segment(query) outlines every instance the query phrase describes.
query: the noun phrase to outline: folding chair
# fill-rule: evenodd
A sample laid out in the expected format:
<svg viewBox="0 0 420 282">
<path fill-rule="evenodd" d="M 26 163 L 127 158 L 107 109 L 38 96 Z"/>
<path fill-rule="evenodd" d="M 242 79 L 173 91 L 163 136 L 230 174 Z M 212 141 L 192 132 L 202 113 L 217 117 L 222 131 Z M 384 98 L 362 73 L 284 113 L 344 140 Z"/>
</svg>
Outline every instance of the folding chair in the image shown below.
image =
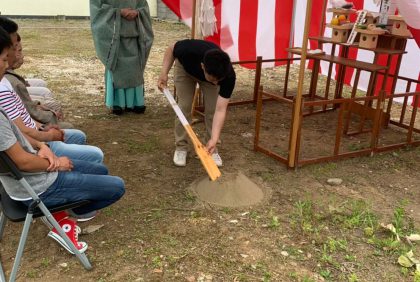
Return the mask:
<svg viewBox="0 0 420 282">
<path fill-rule="evenodd" d="M 6 222 L 6 218 L 13 222 L 20 222 L 24 221 L 24 224 L 9 281 L 15 281 L 20 262 L 32 220 L 34 218 L 45 216 L 49 223 L 56 228 L 59 234 L 65 241 L 84 267 L 89 271 L 92 267 L 87 257 L 84 253 L 80 253 L 78 249 L 73 244 L 54 218 L 51 213 L 74 208 L 87 204 L 90 201 L 80 201 L 59 206 L 47 208 L 26 180 L 13 162 L 4 151 L 0 151 L 0 174 L 14 177 L 31 196 L 34 201 L 28 206 L 27 206 L 20 202 L 10 198 L 0 183 L 0 240 L 1 240 Z M 0 260 L 0 282 L 6 281 L 5 275 Z"/>
</svg>

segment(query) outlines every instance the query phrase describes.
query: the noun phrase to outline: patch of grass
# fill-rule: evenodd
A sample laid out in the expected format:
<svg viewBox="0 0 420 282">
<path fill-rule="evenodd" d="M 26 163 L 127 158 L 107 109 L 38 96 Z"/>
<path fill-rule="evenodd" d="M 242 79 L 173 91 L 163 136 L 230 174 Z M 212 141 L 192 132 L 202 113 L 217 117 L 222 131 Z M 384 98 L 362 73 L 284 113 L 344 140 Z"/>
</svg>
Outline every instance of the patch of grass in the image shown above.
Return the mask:
<svg viewBox="0 0 420 282">
<path fill-rule="evenodd" d="M 261 172 L 257 174 L 262 178 L 262 180 L 265 182 L 271 182 L 275 181 L 276 177 L 275 173 L 271 171 L 268 172 L 264 171 L 266 172 Z"/>
<path fill-rule="evenodd" d="M 187 201 L 191 202 L 195 202 L 196 198 L 196 196 L 190 191 L 186 190 L 184 194 L 185 197 Z"/>
<path fill-rule="evenodd" d="M 400 269 L 400 273 L 405 277 L 407 277 L 409 274 L 409 269 L 405 267 L 401 267 Z"/>
<path fill-rule="evenodd" d="M 333 172 L 337 170 L 337 163 L 331 163 L 318 164 L 311 166 L 311 170 L 314 177 L 318 179 L 321 179 L 326 177 L 327 176 L 331 176 Z"/>
<path fill-rule="evenodd" d="M 147 214 L 147 217 L 145 221 L 148 222 L 149 222 L 153 221 L 158 220 L 163 217 L 163 214 L 161 210 L 160 209 L 155 209 L 157 210 L 153 210 L 151 213 Z"/>
<path fill-rule="evenodd" d="M 304 275 L 303 279 L 302 277 L 302 282 L 315 282 L 315 280 L 309 276 L 308 275 Z"/>
<path fill-rule="evenodd" d="M 32 279 L 34 279 L 38 277 L 38 273 L 37 270 L 33 269 L 31 270 L 30 270 L 26 273 L 26 277 Z"/>
<path fill-rule="evenodd" d="M 293 271 L 294 272 L 289 273 L 289 277 L 293 279 L 294 281 L 298 281 L 299 280 L 299 276 L 298 276 L 297 272 Z"/>
<path fill-rule="evenodd" d="M 355 262 L 357 258 L 355 255 L 347 254 L 345 256 L 345 260 L 351 262 Z"/>
<path fill-rule="evenodd" d="M 343 212 L 338 213 L 333 215 L 333 221 L 341 225 L 346 228 L 351 229 L 358 228 L 356 227 L 364 228 L 368 227 L 374 230 L 377 228 L 378 222 L 377 216 L 370 210 L 370 205 L 362 200 L 355 200 L 357 201 L 346 202 L 343 206 Z"/>
<path fill-rule="evenodd" d="M 279 221 L 278 216 L 272 216 L 270 221 L 268 225 L 268 227 L 274 229 L 279 227 L 280 225 Z"/>
<path fill-rule="evenodd" d="M 321 269 L 319 273 L 324 279 L 330 280 L 332 278 L 332 274 L 330 270 L 326 269 Z"/>
<path fill-rule="evenodd" d="M 334 265 L 333 257 L 332 256 L 329 252 L 328 250 L 328 246 L 327 244 L 323 244 L 321 259 L 321 261 L 329 264 Z"/>
<path fill-rule="evenodd" d="M 357 151 L 368 148 L 370 145 L 366 143 L 362 143 L 358 142 L 360 143 L 352 143 L 348 145 L 347 146 L 347 150 L 350 151 Z"/>
<path fill-rule="evenodd" d="M 48 258 L 42 258 L 41 263 L 42 266 L 44 267 L 48 267 L 50 264 L 50 259 Z"/>
<path fill-rule="evenodd" d="M 250 218 L 256 222 L 259 222 L 257 221 L 261 218 L 257 211 L 251 211 L 249 215 Z"/>
<path fill-rule="evenodd" d="M 139 142 L 132 140 L 125 140 L 125 144 L 126 144 L 130 153 L 141 153 L 139 154 L 146 153 L 151 153 L 157 151 L 160 147 L 158 138 L 155 136 L 151 136 L 145 139 L 140 142 Z"/>
<path fill-rule="evenodd" d="M 338 240 L 331 238 L 329 238 L 327 242 L 328 246 L 330 252 L 333 253 L 339 250 L 346 251 L 347 251 L 347 241 L 344 239 L 338 239 Z"/>
<path fill-rule="evenodd" d="M 354 273 L 351 273 L 348 277 L 348 281 L 351 282 L 358 282 L 359 280 L 358 276 Z"/>
<path fill-rule="evenodd" d="M 393 218 L 392 222 L 395 228 L 398 235 L 401 236 L 408 235 L 415 232 L 414 222 L 412 218 L 408 217 L 405 208 L 408 203 L 408 201 L 406 200 L 402 200 L 394 210 L 393 214 Z"/>
<path fill-rule="evenodd" d="M 314 231 L 313 224 L 312 225 L 313 215 L 313 206 L 312 201 L 308 200 L 302 201 L 298 200 L 294 205 L 294 211 L 292 215 L 292 220 L 297 223 L 302 231 L 306 232 L 310 232 Z"/>
<path fill-rule="evenodd" d="M 162 268 L 163 264 L 162 258 L 160 256 L 156 256 L 152 258 L 152 265 L 153 267 L 158 269 Z"/>
<path fill-rule="evenodd" d="M 268 227 L 272 229 L 275 229 L 279 227 L 280 225 L 279 217 L 275 214 L 274 215 L 273 209 L 270 209 L 269 216 L 269 220 Z"/>
<path fill-rule="evenodd" d="M 395 240 L 393 237 L 383 238 L 378 238 L 374 236 L 368 240 L 368 243 L 371 244 L 377 248 L 388 253 L 397 254 L 402 254 L 408 252 L 410 248 L 404 244 L 399 241 Z"/>
<path fill-rule="evenodd" d="M 113 210 L 112 206 L 108 206 L 110 207 L 107 207 L 101 210 L 102 213 L 109 217 L 113 215 L 114 214 L 114 210 Z"/>
<path fill-rule="evenodd" d="M 420 282 L 420 271 L 415 271 L 414 276 L 414 282 Z"/>
</svg>

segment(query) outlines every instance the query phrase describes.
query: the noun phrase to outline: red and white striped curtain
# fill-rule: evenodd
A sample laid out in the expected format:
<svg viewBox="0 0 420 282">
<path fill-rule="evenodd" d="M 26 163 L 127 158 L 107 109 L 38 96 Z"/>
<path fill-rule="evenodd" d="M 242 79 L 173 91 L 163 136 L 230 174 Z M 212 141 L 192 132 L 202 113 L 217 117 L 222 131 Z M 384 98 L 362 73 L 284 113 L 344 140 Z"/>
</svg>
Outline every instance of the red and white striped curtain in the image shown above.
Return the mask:
<svg viewBox="0 0 420 282">
<path fill-rule="evenodd" d="M 261 56 L 265 59 L 283 58 L 287 58 L 286 48 L 289 46 L 292 22 L 293 6 L 293 0 L 213 0 L 217 21 L 218 33 L 206 39 L 217 44 L 230 55 L 232 61 L 238 61 L 255 60 L 257 56 Z M 187 24 L 191 26 L 192 8 L 193 0 L 162 0 L 168 7 Z M 275 66 L 275 63 L 265 63 L 265 67 Z M 253 67 L 256 65 L 248 65 L 247 67 Z"/>
<path fill-rule="evenodd" d="M 218 33 L 206 39 L 214 42 L 229 54 L 233 61 L 255 60 L 257 56 L 261 56 L 265 59 L 286 58 L 288 54 L 285 50 L 290 44 L 291 36 L 295 47 L 302 45 L 306 7 L 306 1 L 289 0 L 213 0 L 217 19 Z M 420 80 L 420 50 L 415 40 L 409 39 L 406 48 L 407 54 L 403 55 L 399 75 Z M 411 28 L 413 35 L 420 43 L 420 0 L 397 0 L 399 11 L 406 19 Z M 161 0 L 187 24 L 191 26 L 193 0 Z M 322 18 L 324 0 L 313 0 L 310 32 L 309 36 L 319 36 Z M 350 58 L 372 63 L 374 54 L 370 51 L 351 48 L 349 54 Z M 371 11 L 376 11 L 380 9 L 370 0 L 353 0 L 356 9 L 365 9 Z M 369 75 L 362 71 L 359 82 L 359 89 L 367 90 Z M 352 85 L 355 74 L 354 70 L 347 68 L 345 79 L 346 84 Z M 401 81 L 397 84 L 396 92 L 405 92 L 406 83 Z M 320 65 L 322 73 L 327 74 L 328 64 L 324 62 Z M 386 65 L 386 56 L 380 56 L 378 63 Z M 317 49 L 317 42 L 310 41 L 309 48 Z M 420 85 L 413 84 L 411 91 L 420 91 Z M 331 49 L 330 44 L 324 44 L 324 50 L 328 53 Z M 331 29 L 327 28 L 324 32 L 324 36 L 331 36 Z M 326 23 L 331 20 L 331 13 L 326 13 Z M 275 63 L 267 63 L 263 67 L 272 67 Z M 396 65 L 396 59 L 392 63 L 391 73 Z M 382 83 L 380 75 L 377 85 L 381 87 Z M 391 88 L 391 79 L 387 84 L 387 89 Z M 337 65 L 333 70 L 333 78 L 336 74 Z M 295 8 L 295 16 L 292 25 L 292 16 Z M 337 56 L 340 52 L 339 47 L 336 51 Z M 291 35 L 291 26 L 295 26 Z M 247 65 L 251 68 L 255 65 Z"/>
</svg>

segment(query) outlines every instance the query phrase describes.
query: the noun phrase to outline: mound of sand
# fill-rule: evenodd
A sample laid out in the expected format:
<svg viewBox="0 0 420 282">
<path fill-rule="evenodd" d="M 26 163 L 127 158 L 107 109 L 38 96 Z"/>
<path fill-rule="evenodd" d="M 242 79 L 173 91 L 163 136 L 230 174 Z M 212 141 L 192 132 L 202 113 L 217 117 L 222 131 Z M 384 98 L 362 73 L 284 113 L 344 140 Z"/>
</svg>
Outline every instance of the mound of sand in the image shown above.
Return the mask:
<svg viewBox="0 0 420 282">
<path fill-rule="evenodd" d="M 208 177 L 202 179 L 194 182 L 191 187 L 199 199 L 210 204 L 226 207 L 239 207 L 255 205 L 261 202 L 264 198 L 264 194 L 261 188 L 240 172 L 233 174 L 223 174 L 217 181 L 210 181 Z"/>
</svg>

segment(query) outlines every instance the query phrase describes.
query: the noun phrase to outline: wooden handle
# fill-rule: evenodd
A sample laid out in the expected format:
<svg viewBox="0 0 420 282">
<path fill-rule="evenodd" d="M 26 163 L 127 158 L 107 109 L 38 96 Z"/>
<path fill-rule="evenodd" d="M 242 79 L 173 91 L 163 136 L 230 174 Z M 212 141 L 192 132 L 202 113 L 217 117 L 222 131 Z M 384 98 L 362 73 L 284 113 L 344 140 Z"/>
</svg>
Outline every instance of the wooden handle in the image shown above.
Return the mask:
<svg viewBox="0 0 420 282">
<path fill-rule="evenodd" d="M 192 142 L 195 150 L 202 164 L 209 176 L 212 181 L 216 180 L 217 178 L 221 176 L 221 173 L 215 162 L 206 149 L 197 137 L 187 120 L 168 89 L 164 89 L 163 93 L 170 103 L 177 116 L 180 120 Z"/>
</svg>

